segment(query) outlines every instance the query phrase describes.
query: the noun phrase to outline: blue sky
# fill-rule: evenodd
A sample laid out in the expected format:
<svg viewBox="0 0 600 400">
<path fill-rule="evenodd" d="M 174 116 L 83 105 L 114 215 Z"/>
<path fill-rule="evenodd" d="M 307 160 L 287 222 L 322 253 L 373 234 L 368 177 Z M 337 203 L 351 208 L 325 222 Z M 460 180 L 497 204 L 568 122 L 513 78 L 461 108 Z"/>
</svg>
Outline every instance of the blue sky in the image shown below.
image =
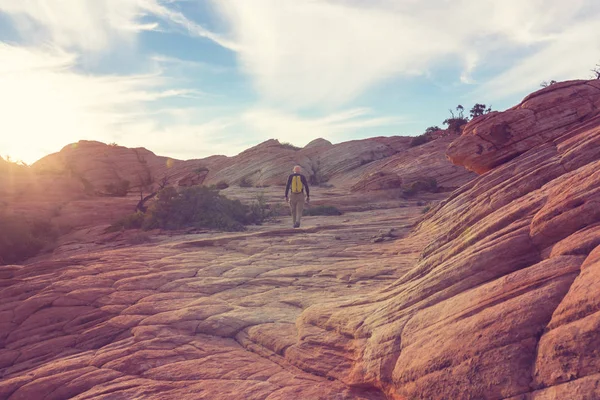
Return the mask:
<svg viewBox="0 0 600 400">
<path fill-rule="evenodd" d="M 458 103 L 468 108 L 478 101 L 499 110 L 513 106 L 545 80 L 587 79 L 600 59 L 600 3 L 596 0 L 502 0 L 458 1 L 437 0 L 84 0 L 0 0 L 0 155 L 31 162 L 83 138 L 134 147 L 143 146 L 157 153 L 182 159 L 199 158 L 214 154 L 232 155 L 272 137 L 301 146 L 320 136 L 335 142 L 381 135 L 418 135 L 431 125 L 440 125 Z"/>
</svg>

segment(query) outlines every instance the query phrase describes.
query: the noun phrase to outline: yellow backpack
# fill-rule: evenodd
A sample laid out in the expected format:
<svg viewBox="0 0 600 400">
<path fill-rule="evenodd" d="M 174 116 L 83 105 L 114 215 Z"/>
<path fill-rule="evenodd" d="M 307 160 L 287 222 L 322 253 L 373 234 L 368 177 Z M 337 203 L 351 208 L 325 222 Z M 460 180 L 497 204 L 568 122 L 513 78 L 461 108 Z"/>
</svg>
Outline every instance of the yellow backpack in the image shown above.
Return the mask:
<svg viewBox="0 0 600 400">
<path fill-rule="evenodd" d="M 296 175 L 292 177 L 292 181 L 291 188 L 292 193 L 301 193 L 303 190 L 303 186 L 302 182 L 301 177 L 300 175 Z"/>
</svg>

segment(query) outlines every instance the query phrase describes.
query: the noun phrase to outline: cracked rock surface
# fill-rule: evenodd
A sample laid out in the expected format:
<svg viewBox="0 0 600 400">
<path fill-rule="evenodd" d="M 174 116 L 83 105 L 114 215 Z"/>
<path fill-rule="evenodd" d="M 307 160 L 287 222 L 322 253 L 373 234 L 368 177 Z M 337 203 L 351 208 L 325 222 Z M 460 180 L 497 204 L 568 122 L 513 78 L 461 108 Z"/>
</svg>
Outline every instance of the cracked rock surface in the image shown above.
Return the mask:
<svg viewBox="0 0 600 400">
<path fill-rule="evenodd" d="M 392 242 L 372 247 L 370 237 L 393 223 L 404 236 L 419 215 L 416 207 L 345 214 L 339 217 L 328 217 L 322 225 L 322 217 L 306 217 L 303 229 L 288 229 L 286 222 L 268 224 L 248 232 L 227 234 L 212 233 L 156 238 L 152 244 L 115 249 L 80 252 L 58 251 L 54 259 L 37 261 L 28 265 L 2 267 L 0 278 L 0 399 L 179 399 L 184 398 L 205 399 L 384 399 L 383 393 L 373 388 L 353 388 L 331 377 L 329 372 L 354 361 L 350 348 L 341 343 L 323 351 L 308 345 L 294 346 L 300 338 L 305 342 L 320 334 L 297 326 L 297 321 L 303 310 L 315 304 L 323 304 L 339 298 L 363 296 L 392 282 L 417 258 L 420 245 L 416 242 L 400 256 Z M 322 365 L 312 368 L 307 358 L 320 356 L 320 350 L 330 355 L 327 368 Z M 301 358 L 305 364 L 290 361 Z"/>
</svg>

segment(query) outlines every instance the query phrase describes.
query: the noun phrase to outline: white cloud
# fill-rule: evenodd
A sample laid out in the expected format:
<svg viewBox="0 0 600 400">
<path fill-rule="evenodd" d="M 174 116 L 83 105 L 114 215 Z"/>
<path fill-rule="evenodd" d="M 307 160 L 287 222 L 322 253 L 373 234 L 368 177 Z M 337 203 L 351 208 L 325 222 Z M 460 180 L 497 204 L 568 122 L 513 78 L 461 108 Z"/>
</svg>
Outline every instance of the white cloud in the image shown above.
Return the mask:
<svg viewBox="0 0 600 400">
<path fill-rule="evenodd" d="M 263 97 L 272 104 L 283 104 L 294 107 L 337 106 L 350 102 L 369 88 L 393 76 L 421 74 L 432 68 L 441 69 L 453 58 L 466 64 L 463 72 L 454 78 L 465 83 L 473 83 L 472 74 L 480 60 L 485 59 L 487 64 L 502 63 L 507 52 L 517 49 L 530 54 L 533 45 L 545 48 L 566 73 L 575 73 L 582 67 L 562 58 L 561 46 L 555 46 L 565 36 L 583 39 L 584 43 L 589 44 L 577 27 L 583 18 L 599 20 L 600 8 L 596 0 L 577 0 L 566 2 L 559 0 L 482 0 L 475 2 L 468 0 L 431 0 L 426 3 L 413 0 L 376 0 L 372 1 L 330 0 L 301 1 L 293 0 L 214 0 L 215 7 L 229 24 L 234 39 L 239 45 L 240 63 Z M 595 50 L 595 46 L 590 49 L 576 45 L 577 52 Z M 516 90 L 517 84 L 508 84 Z"/>
<path fill-rule="evenodd" d="M 141 24 L 137 23 L 141 9 L 137 0 L 26 0 L 0 0 L 0 11 L 12 17 L 24 37 L 30 41 L 49 43 L 64 48 L 75 48 L 93 51 L 99 51 L 107 48 L 116 42 L 133 42 L 136 31 L 156 28 L 154 24 Z"/>
<path fill-rule="evenodd" d="M 168 7 L 162 6 L 158 0 L 139 0 L 139 3 L 144 10 L 164 20 L 170 25 L 180 29 L 183 29 L 192 36 L 200 37 L 208 39 L 220 45 L 225 48 L 232 50 L 239 50 L 239 46 L 237 44 L 230 40 L 205 28 L 189 19 L 183 14 Z"/>
<path fill-rule="evenodd" d="M 0 11 L 12 17 L 23 36 L 38 43 L 49 43 L 64 48 L 95 52 L 105 50 L 115 45 L 132 44 L 140 31 L 159 30 L 159 22 L 143 22 L 144 17 L 151 17 L 161 20 L 166 24 L 195 36 L 211 40 L 226 48 L 236 49 L 236 44 L 204 28 L 181 13 L 163 5 L 161 0 L 0 0 Z"/>
<path fill-rule="evenodd" d="M 501 99 L 517 93 L 528 93 L 533 90 L 539 89 L 541 81 L 577 79 L 588 79 L 592 76 L 590 70 L 600 59 L 600 33 L 597 20 L 592 20 L 578 25 L 554 40 L 547 46 L 521 62 L 498 75 L 488 82 L 484 84 L 475 91 L 475 95 L 485 95 L 489 98 L 497 98 Z"/>
</svg>

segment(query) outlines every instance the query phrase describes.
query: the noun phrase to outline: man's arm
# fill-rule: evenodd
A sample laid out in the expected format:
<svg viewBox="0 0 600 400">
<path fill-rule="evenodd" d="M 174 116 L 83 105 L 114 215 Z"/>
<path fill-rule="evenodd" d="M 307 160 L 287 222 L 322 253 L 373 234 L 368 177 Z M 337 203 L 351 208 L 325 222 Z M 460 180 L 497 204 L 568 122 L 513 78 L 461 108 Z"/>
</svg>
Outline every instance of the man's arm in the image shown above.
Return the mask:
<svg viewBox="0 0 600 400">
<path fill-rule="evenodd" d="M 292 176 L 291 174 L 288 178 L 288 179 L 285 191 L 285 198 L 288 198 L 288 192 L 289 192 L 292 180 Z"/>
<path fill-rule="evenodd" d="M 304 175 L 301 175 L 302 184 L 303 184 L 306 189 L 306 193 L 307 197 L 310 197 L 309 190 L 309 186 L 306 179 Z"/>
</svg>

